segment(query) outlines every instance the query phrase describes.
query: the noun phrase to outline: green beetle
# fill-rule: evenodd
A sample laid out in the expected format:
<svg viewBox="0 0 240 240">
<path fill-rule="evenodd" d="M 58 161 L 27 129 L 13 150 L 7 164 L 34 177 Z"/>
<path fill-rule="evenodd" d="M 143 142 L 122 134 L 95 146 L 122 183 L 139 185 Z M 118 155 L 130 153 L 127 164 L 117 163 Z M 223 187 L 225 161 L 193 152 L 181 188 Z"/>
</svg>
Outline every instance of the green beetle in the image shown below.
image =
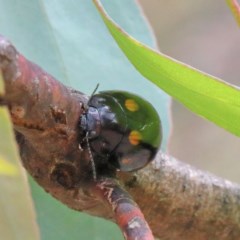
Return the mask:
<svg viewBox="0 0 240 240">
<path fill-rule="evenodd" d="M 147 165 L 154 158 L 161 143 L 162 135 L 161 122 L 157 112 L 152 105 L 140 96 L 124 91 L 103 91 L 92 96 L 89 101 L 87 109 L 81 118 L 80 126 L 89 142 L 88 146 L 90 149 L 95 165 L 99 164 L 98 162 L 109 164 L 122 171 L 132 171 L 140 169 Z"/>
</svg>

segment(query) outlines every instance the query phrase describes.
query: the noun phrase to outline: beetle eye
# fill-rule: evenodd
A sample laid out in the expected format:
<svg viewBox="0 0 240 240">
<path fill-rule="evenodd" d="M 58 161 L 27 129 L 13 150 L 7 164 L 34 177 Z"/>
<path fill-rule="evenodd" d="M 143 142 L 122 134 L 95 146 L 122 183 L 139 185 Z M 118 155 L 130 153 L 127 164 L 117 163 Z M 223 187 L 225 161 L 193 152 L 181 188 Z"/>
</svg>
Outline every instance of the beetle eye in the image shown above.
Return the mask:
<svg viewBox="0 0 240 240">
<path fill-rule="evenodd" d="M 89 134 L 89 138 L 91 138 L 95 137 L 99 134 L 101 126 L 100 119 L 100 117 L 97 109 L 93 107 L 89 107 L 86 117 L 86 122 L 87 120 L 86 127 L 87 128 L 86 130 Z"/>
</svg>

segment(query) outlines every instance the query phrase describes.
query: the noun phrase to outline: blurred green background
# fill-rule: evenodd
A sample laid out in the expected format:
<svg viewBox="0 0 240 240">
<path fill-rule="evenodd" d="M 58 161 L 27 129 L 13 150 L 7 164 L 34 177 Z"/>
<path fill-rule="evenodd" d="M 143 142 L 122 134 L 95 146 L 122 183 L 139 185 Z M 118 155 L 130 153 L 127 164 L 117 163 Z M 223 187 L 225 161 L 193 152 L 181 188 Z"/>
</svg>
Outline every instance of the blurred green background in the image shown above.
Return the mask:
<svg viewBox="0 0 240 240">
<path fill-rule="evenodd" d="M 239 66 L 240 60 L 240 34 L 239 29 L 229 9 L 224 1 L 214 0 L 211 1 L 205 0 L 192 1 L 192 0 L 179 1 L 173 0 L 166 1 L 162 0 L 139 0 L 147 17 L 153 28 L 156 35 L 159 47 L 162 52 L 185 63 L 236 85 L 240 86 L 240 70 Z M 193 114 L 180 104 L 173 100 L 171 109 L 172 115 L 173 129 L 169 143 L 168 152 L 182 161 L 187 162 L 201 169 L 209 171 L 217 175 L 236 182 L 240 182 L 240 160 L 239 155 L 240 143 L 240 139 L 209 122 Z"/>
</svg>

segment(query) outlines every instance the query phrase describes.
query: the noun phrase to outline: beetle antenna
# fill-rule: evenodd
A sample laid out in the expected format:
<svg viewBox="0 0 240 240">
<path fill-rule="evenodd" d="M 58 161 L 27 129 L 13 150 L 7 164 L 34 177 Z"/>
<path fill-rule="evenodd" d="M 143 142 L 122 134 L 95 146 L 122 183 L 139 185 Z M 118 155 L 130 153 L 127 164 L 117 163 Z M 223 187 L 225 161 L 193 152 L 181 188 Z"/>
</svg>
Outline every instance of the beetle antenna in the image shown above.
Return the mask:
<svg viewBox="0 0 240 240">
<path fill-rule="evenodd" d="M 90 101 L 93 96 L 96 92 L 99 87 L 99 83 L 98 82 L 95 88 L 89 98 L 88 103 Z"/>
<path fill-rule="evenodd" d="M 94 160 L 90 146 L 89 142 L 88 133 L 87 131 L 86 135 L 86 139 L 87 147 L 89 153 L 91 165 L 93 174 L 93 178 L 96 182 L 97 177 L 96 170 L 96 168 Z"/>
</svg>

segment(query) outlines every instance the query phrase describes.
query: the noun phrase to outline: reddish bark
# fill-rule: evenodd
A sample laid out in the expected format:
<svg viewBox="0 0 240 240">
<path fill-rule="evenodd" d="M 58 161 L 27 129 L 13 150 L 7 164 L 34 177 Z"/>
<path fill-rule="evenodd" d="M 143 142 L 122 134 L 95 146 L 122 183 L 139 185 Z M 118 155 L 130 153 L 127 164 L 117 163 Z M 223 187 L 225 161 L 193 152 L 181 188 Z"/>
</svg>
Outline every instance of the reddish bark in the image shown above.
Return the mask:
<svg viewBox="0 0 240 240">
<path fill-rule="evenodd" d="M 80 148 L 78 143 L 82 141 L 80 134 L 79 120 L 86 106 L 87 98 L 84 94 L 63 85 L 36 65 L 26 59 L 14 49 L 14 48 L 6 39 L 0 38 L 0 68 L 2 68 L 5 81 L 6 94 L 4 100 L 9 107 L 17 138 L 20 148 L 20 152 L 23 163 L 25 167 L 34 178 L 45 190 L 68 206 L 74 209 L 87 212 L 91 214 L 115 219 L 123 231 L 124 235 L 127 240 L 137 239 L 148 240 L 152 240 L 153 238 L 151 231 L 146 222 L 143 215 L 131 197 L 118 185 L 114 179 L 104 179 L 99 177 L 95 182 L 93 178 L 93 171 L 90 159 L 89 152 Z M 141 231 L 138 227 L 142 227 Z"/>
<path fill-rule="evenodd" d="M 126 191 L 122 189 L 118 183 L 112 179 L 108 179 L 99 179 L 98 183 L 93 187 L 93 192 L 101 198 L 103 199 L 103 202 L 108 203 L 112 210 L 114 214 L 114 218 L 116 222 L 121 229 L 126 240 L 131 240 L 136 240 L 134 239 L 143 240 L 154 240 L 152 232 L 141 211 L 137 205 Z"/>
</svg>

